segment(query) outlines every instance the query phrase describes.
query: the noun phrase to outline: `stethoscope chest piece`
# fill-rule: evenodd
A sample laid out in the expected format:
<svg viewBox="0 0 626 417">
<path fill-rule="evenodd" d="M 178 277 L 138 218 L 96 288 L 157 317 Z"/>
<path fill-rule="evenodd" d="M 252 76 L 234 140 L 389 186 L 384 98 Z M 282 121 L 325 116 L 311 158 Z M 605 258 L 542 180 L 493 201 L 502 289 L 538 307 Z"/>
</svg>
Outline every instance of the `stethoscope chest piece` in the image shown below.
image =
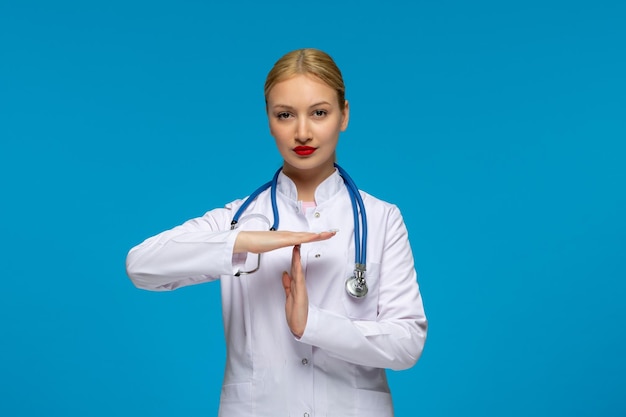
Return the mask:
<svg viewBox="0 0 626 417">
<path fill-rule="evenodd" d="M 361 197 L 357 186 L 347 173 L 339 165 L 334 164 L 343 179 L 349 194 L 353 210 L 354 224 L 355 266 L 354 274 L 346 280 L 345 285 L 346 291 L 350 296 L 358 299 L 366 296 L 368 292 L 368 288 L 365 277 L 367 230 L 367 222 L 364 203 Z M 239 208 L 233 217 L 231 224 L 231 231 L 237 227 L 240 218 L 250 203 L 255 200 L 258 195 L 269 188 L 274 219 L 274 223 L 269 230 L 277 230 L 279 225 L 279 214 L 276 199 L 276 191 L 278 182 L 278 178 L 282 168 L 279 168 L 274 175 L 273 180 L 260 187 L 251 194 Z M 261 254 L 258 254 L 258 262 L 255 269 L 248 271 L 238 271 L 235 276 L 250 274 L 254 273 L 260 268 Z M 269 219 L 262 215 L 258 214 L 252 214 L 244 217 L 248 218 L 259 217 L 269 224 Z M 240 221 L 244 221 L 243 217 Z"/>
<path fill-rule="evenodd" d="M 368 288 L 365 282 L 361 283 L 357 277 L 352 276 L 347 279 L 345 284 L 347 293 L 351 296 L 355 298 L 361 298 L 365 296 L 368 292 Z"/>
<path fill-rule="evenodd" d="M 345 283 L 346 290 L 349 295 L 355 298 L 361 298 L 365 296 L 368 292 L 368 287 L 364 275 L 364 270 L 357 269 L 354 274 L 347 279 Z"/>
</svg>

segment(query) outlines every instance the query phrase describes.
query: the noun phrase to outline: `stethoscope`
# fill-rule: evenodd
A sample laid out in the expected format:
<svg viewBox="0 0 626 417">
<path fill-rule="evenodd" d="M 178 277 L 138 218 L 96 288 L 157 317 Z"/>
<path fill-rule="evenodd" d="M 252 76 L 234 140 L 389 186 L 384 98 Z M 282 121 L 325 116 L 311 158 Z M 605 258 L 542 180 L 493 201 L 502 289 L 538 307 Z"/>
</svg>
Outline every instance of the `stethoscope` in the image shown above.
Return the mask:
<svg viewBox="0 0 626 417">
<path fill-rule="evenodd" d="M 354 222 L 355 258 L 355 265 L 354 274 L 346 279 L 345 286 L 346 290 L 349 295 L 356 298 L 364 297 L 368 293 L 368 289 L 365 277 L 366 261 L 367 222 L 364 204 L 358 189 L 351 177 L 338 164 L 334 164 L 343 179 L 352 203 Z M 276 198 L 277 181 L 282 167 L 276 171 L 271 181 L 264 184 L 252 193 L 244 202 L 236 212 L 231 223 L 231 230 L 235 229 L 241 218 L 242 222 L 251 218 L 259 218 L 265 220 L 268 226 L 270 225 L 269 219 L 260 214 L 253 214 L 240 218 L 250 204 L 265 190 L 270 189 L 271 200 L 274 222 L 268 230 L 273 231 L 278 230 L 279 220 L 279 216 Z M 261 254 L 258 254 L 257 267 L 249 271 L 240 271 L 235 274 L 237 276 L 251 274 L 255 272 L 260 268 L 261 262 Z"/>
</svg>

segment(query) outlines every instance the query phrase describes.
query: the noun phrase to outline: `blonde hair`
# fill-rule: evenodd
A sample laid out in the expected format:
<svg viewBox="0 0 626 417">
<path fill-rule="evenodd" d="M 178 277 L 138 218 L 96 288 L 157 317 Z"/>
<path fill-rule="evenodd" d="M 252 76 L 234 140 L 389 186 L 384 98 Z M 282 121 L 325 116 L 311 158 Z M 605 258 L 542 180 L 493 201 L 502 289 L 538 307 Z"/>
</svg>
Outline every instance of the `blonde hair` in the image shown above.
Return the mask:
<svg viewBox="0 0 626 417">
<path fill-rule="evenodd" d="M 289 52 L 280 58 L 274 65 L 267 76 L 264 89 L 264 93 L 266 102 L 269 93 L 275 84 L 290 78 L 298 74 L 311 75 L 319 79 L 337 92 L 339 107 L 343 111 L 345 107 L 345 87 L 341 72 L 332 58 L 326 53 L 320 50 L 311 48 L 305 48 Z"/>
</svg>

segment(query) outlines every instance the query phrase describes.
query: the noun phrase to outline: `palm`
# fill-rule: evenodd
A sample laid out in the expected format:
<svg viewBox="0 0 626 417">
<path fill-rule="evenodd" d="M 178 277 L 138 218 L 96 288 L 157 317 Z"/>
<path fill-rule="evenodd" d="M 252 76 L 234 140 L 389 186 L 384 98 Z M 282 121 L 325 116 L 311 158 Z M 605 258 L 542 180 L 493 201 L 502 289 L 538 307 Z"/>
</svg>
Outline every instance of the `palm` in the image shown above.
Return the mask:
<svg viewBox="0 0 626 417">
<path fill-rule="evenodd" d="M 275 231 L 241 231 L 237 237 L 235 244 L 234 252 L 239 253 L 243 252 L 254 253 L 263 253 L 278 249 L 285 247 L 294 246 L 302 244 L 329 239 L 335 235 L 337 231 L 329 231 L 317 233 L 307 232 Z"/>
</svg>

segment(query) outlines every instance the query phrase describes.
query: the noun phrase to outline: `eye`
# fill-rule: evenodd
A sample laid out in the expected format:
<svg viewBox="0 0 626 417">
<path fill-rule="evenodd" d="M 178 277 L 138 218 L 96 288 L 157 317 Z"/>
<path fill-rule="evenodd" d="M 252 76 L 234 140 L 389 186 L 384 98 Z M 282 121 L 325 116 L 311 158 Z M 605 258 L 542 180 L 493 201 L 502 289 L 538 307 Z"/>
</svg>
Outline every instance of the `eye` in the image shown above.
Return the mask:
<svg viewBox="0 0 626 417">
<path fill-rule="evenodd" d="M 317 118 L 320 118 L 324 117 L 329 113 L 325 110 L 316 110 L 313 112 L 313 116 Z"/>
<path fill-rule="evenodd" d="M 276 114 L 276 116 L 279 120 L 283 120 L 287 119 L 291 117 L 290 113 L 286 112 L 280 112 Z"/>
</svg>

